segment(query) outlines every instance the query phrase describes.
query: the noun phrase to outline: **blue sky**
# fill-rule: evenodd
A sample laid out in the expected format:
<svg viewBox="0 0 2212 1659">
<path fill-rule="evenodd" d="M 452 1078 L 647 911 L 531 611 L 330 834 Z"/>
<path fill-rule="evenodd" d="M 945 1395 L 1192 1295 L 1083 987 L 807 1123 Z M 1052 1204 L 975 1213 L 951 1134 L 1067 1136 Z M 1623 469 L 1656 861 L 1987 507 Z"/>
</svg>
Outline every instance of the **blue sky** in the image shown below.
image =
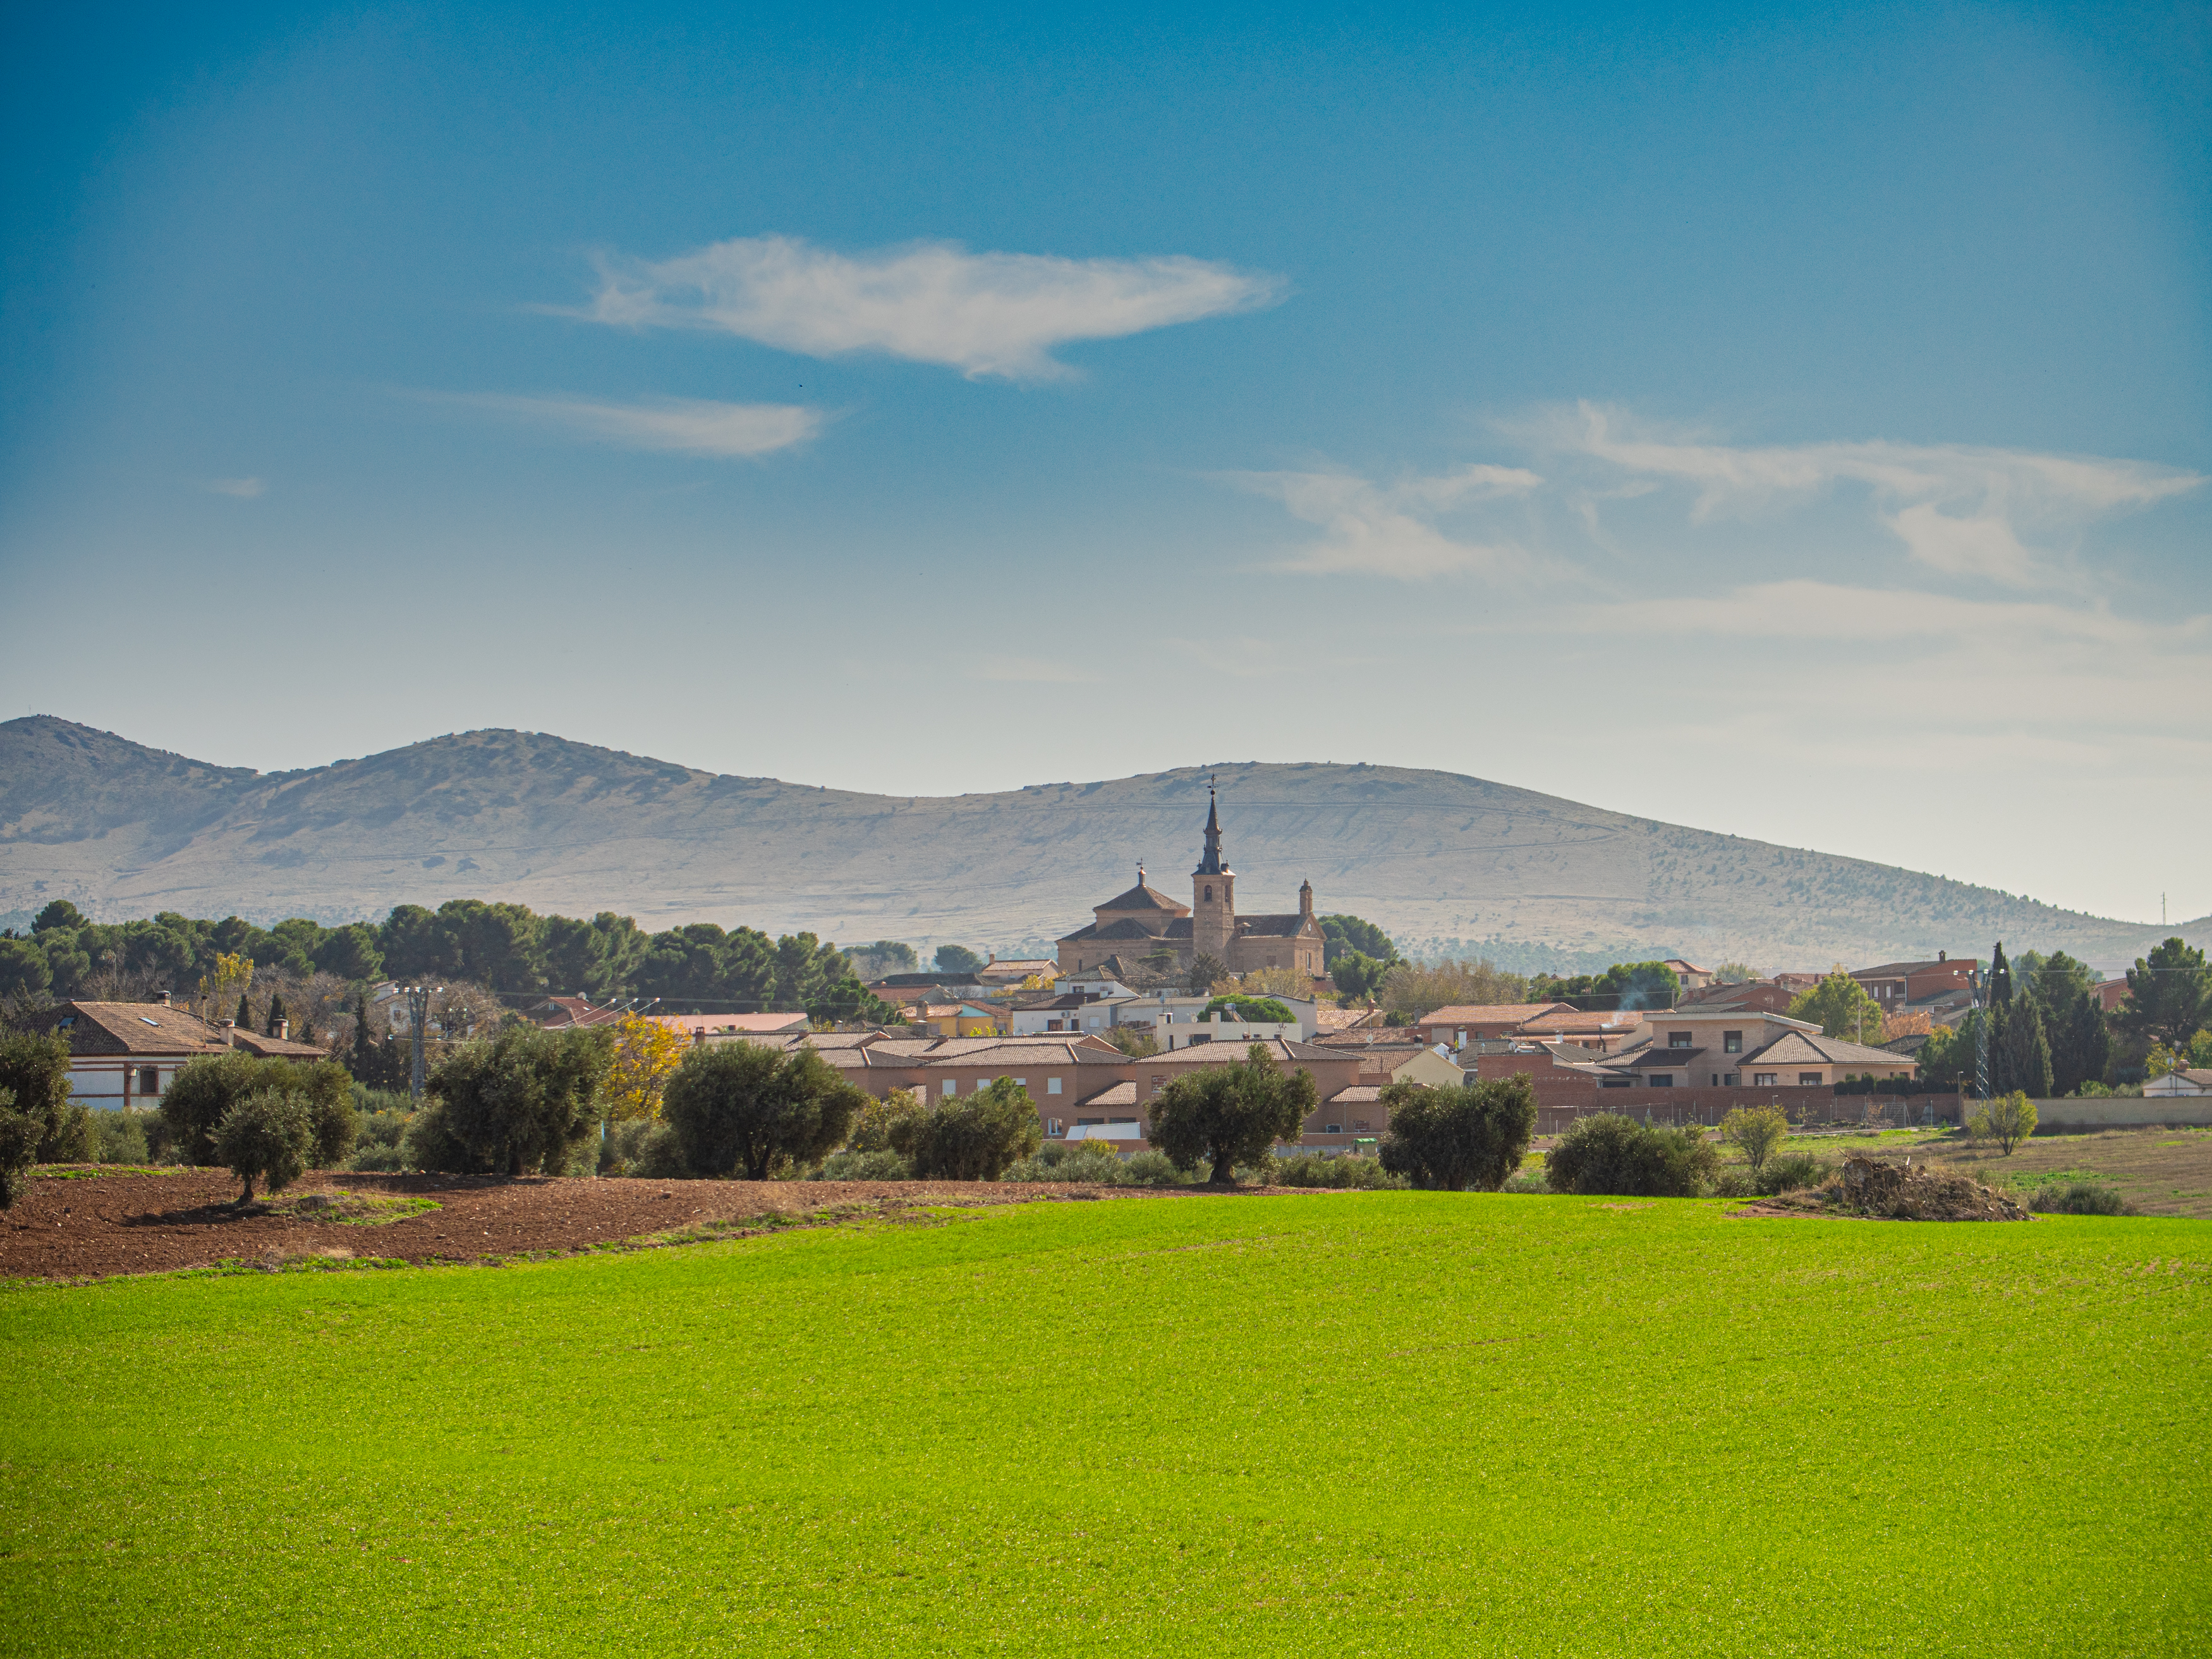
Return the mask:
<svg viewBox="0 0 2212 1659">
<path fill-rule="evenodd" d="M 11 599 L 0 700 L 233 765 L 305 766 L 475 726 L 523 726 L 719 769 L 890 792 L 946 793 L 1243 757 L 1433 765 L 1674 821 L 1908 865 L 2139 920 L 2212 912 L 2212 339 L 2207 10 L 1984 8 L 1700 11 L 850 13 L 537 7 L 46 15 L 9 59 L 0 358 L 0 570 Z"/>
</svg>

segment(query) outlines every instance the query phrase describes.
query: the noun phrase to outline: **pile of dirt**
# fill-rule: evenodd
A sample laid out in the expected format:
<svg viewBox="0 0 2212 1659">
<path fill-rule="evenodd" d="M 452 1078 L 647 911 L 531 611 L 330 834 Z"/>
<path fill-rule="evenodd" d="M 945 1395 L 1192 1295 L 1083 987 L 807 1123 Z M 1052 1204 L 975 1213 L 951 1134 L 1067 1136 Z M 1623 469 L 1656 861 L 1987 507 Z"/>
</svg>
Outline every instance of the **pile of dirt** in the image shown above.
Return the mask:
<svg viewBox="0 0 2212 1659">
<path fill-rule="evenodd" d="M 2033 1218 L 2027 1208 L 2007 1194 L 1962 1173 L 1925 1164 L 1893 1163 L 1854 1155 L 1820 1188 L 1790 1193 L 1763 1203 L 1746 1213 L 1845 1216 L 1870 1218 L 1937 1221 L 2026 1221 Z"/>
<path fill-rule="evenodd" d="M 37 1171 L 15 1207 L 0 1214 L 0 1279 L 81 1279 L 246 1261 L 270 1265 L 316 1258 L 457 1261 L 583 1250 L 676 1234 L 725 1232 L 939 1206 L 1146 1195 L 1146 1190 L 1064 1185 L 921 1182 L 785 1182 L 314 1173 L 273 1198 L 237 1206 L 238 1181 L 224 1171 L 127 1173 L 118 1168 L 48 1168 Z"/>
</svg>

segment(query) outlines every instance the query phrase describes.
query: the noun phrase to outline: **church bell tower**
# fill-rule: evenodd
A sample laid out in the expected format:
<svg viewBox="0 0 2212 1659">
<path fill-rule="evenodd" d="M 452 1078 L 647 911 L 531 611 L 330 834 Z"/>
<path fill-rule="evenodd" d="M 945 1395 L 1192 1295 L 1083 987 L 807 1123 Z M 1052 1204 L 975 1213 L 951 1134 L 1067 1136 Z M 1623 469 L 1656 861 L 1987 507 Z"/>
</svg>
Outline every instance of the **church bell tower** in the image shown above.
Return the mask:
<svg viewBox="0 0 2212 1659">
<path fill-rule="evenodd" d="M 1224 864 L 1215 791 L 1209 784 L 1209 814 L 1204 831 L 1204 851 L 1200 863 L 1193 873 L 1193 952 L 1212 956 L 1226 967 L 1231 966 L 1231 947 L 1236 927 L 1233 896 L 1234 872 Z"/>
</svg>

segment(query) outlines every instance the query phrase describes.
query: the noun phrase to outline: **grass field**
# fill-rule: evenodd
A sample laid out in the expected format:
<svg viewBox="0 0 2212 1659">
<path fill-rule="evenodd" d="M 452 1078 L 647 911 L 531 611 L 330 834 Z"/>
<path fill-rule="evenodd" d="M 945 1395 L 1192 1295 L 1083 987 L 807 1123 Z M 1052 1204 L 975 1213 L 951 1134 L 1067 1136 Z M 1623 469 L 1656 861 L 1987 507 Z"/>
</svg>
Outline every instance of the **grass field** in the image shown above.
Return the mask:
<svg viewBox="0 0 2212 1659">
<path fill-rule="evenodd" d="M 12 1653 L 321 1653 L 2184 1654 L 2212 1651 L 2212 1484 L 2203 1421 L 2212 1389 L 2212 1231 L 2196 1221 L 2054 1218 L 2007 1226 L 1727 1219 L 1723 1204 L 1383 1193 L 1030 1205 L 531 1266 L 162 1279 L 1 1290 L 0 1646 Z"/>
</svg>

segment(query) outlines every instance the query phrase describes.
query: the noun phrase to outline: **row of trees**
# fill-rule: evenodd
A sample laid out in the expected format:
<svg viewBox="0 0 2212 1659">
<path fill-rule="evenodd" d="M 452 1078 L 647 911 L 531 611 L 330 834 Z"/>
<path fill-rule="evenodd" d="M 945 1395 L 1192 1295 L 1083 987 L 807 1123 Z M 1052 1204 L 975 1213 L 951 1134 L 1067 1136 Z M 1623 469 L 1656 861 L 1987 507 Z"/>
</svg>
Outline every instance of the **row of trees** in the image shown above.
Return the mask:
<svg viewBox="0 0 2212 1659">
<path fill-rule="evenodd" d="M 816 1018 L 891 1019 L 891 1011 L 866 993 L 845 954 L 809 932 L 772 938 L 755 929 L 697 923 L 648 935 L 631 918 L 605 911 L 588 920 L 536 913 L 520 905 L 455 899 L 435 909 L 401 904 L 380 922 L 328 927 L 298 917 L 264 929 L 234 916 L 214 922 L 170 913 L 118 924 L 90 923 L 66 900 L 47 905 L 27 937 L 0 936 L 0 997 L 21 1001 L 55 996 L 129 1000 L 164 988 L 185 995 L 241 965 L 250 973 L 356 985 L 379 978 L 471 982 L 509 998 L 539 993 L 658 998 L 666 1011 L 713 1012 L 763 1007 L 802 1008 Z M 230 1012 L 227 992 L 218 1013 Z"/>
</svg>

